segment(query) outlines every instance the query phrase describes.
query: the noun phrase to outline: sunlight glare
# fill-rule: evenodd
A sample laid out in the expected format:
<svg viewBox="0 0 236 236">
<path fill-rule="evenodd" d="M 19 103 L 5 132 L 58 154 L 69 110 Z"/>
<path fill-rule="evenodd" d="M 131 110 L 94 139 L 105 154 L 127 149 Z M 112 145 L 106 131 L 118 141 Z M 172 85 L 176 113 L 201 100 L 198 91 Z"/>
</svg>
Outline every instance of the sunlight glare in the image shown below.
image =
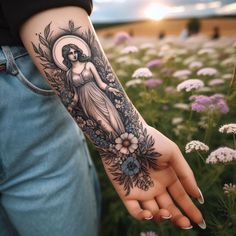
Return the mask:
<svg viewBox="0 0 236 236">
<path fill-rule="evenodd" d="M 150 19 L 156 20 L 160 20 L 166 17 L 170 12 L 170 7 L 157 3 L 153 3 L 149 5 L 145 10 L 145 16 L 149 18 Z"/>
</svg>

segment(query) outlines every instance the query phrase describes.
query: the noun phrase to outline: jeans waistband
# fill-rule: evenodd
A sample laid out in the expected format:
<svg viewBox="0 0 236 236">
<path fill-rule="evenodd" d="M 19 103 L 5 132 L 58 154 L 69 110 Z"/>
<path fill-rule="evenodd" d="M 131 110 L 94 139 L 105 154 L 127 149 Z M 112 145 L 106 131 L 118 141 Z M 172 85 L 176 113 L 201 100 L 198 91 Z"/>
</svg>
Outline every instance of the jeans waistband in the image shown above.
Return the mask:
<svg viewBox="0 0 236 236">
<path fill-rule="evenodd" d="M 19 69 L 15 61 L 17 58 L 28 54 L 25 48 L 18 46 L 20 47 L 18 47 L 1 46 L 0 53 L 0 70 L 3 70 L 10 74 L 14 75 L 15 76 L 27 87 L 35 93 L 47 96 L 55 95 L 54 91 L 52 90 L 47 90 L 39 88 L 33 84 L 28 80 L 25 77 Z"/>
</svg>

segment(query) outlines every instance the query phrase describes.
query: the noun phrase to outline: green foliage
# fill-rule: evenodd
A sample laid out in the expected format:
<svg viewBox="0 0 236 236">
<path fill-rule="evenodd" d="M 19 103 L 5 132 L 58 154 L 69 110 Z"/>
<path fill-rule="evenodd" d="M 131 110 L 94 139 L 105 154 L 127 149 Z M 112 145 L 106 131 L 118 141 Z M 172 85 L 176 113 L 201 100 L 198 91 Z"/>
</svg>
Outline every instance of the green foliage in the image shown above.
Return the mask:
<svg viewBox="0 0 236 236">
<path fill-rule="evenodd" d="M 205 204 L 201 205 L 193 199 L 194 203 L 201 209 L 207 225 L 207 229 L 203 230 L 193 223 L 193 230 L 182 230 L 168 221 L 158 224 L 151 221 L 141 222 L 136 221 L 129 215 L 107 177 L 98 154 L 90 144 L 90 149 L 97 168 L 102 188 L 103 206 L 100 236 L 138 236 L 141 232 L 154 231 L 160 236 L 168 235 L 189 236 L 211 236 L 231 236 L 236 235 L 236 193 L 225 194 L 223 189 L 224 183 L 236 183 L 235 163 L 231 162 L 226 164 L 207 164 L 199 157 L 197 152 L 186 154 L 184 150 L 186 143 L 194 139 L 204 142 L 210 147 L 210 152 L 221 146 L 235 148 L 232 135 L 219 133 L 218 129 L 221 125 L 229 123 L 236 123 L 236 78 L 230 80 L 229 75 L 233 78 L 233 74 L 236 49 L 227 38 L 217 42 L 210 42 L 206 40 L 195 39 L 194 43 L 189 42 L 179 43 L 174 40 L 159 43 L 155 42 L 152 47 L 146 48 L 141 46 L 149 39 L 136 43 L 140 48 L 138 52 L 125 55 L 120 52 L 125 45 L 117 46 L 108 46 L 109 42 L 104 41 L 103 45 L 113 67 L 131 100 L 148 123 L 177 143 L 194 173 L 199 186 L 203 193 L 205 200 Z M 201 112 L 191 111 L 191 104 L 189 97 L 196 94 L 212 95 L 217 93 L 224 94 L 230 110 L 226 115 L 218 112 Z M 148 87 L 143 83 L 130 86 L 126 86 L 127 82 L 133 80 L 132 75 L 137 68 L 145 66 L 147 62 L 159 58 L 163 64 L 152 68 L 153 78 L 163 80 L 162 84 L 153 88 Z M 212 76 L 201 76 L 197 74 L 198 69 L 191 69 L 191 75 L 186 78 L 174 78 L 173 73 L 178 70 L 187 69 L 191 61 L 201 61 L 204 67 L 214 67 L 219 72 Z M 207 89 L 177 92 L 175 87 L 182 81 L 191 78 L 197 78 L 203 80 Z M 209 85 L 210 80 L 222 77 L 223 83 L 219 85 Z M 213 52 L 199 53 L 203 48 L 211 48 Z M 168 86 L 172 86 L 172 92 L 165 91 Z M 209 153 L 205 153 L 201 156 L 206 159 Z M 159 54 L 165 49 L 165 53 Z M 144 82 L 145 78 L 139 78 Z"/>
</svg>

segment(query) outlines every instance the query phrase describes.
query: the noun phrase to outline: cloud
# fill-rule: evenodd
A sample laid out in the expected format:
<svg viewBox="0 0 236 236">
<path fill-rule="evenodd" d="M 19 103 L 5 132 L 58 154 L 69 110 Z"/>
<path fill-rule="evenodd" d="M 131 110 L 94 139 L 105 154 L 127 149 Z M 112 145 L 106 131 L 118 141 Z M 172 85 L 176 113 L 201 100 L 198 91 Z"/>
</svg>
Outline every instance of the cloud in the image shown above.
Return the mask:
<svg viewBox="0 0 236 236">
<path fill-rule="evenodd" d="M 162 9 L 165 9 L 165 16 L 161 15 L 162 17 L 189 17 L 193 16 L 197 17 L 213 15 L 219 15 L 236 14 L 236 5 L 235 0 L 223 0 L 221 1 L 203 0 L 151 0 L 94 0 L 94 11 L 91 17 L 93 22 L 109 22 L 122 21 L 137 20 L 149 18 L 154 18 L 155 13 L 158 19 L 158 14 L 161 14 L 160 9 L 156 6 L 156 13 L 154 8 L 151 12 L 152 16 L 148 16 L 148 9 L 153 5 L 162 6 Z"/>
</svg>

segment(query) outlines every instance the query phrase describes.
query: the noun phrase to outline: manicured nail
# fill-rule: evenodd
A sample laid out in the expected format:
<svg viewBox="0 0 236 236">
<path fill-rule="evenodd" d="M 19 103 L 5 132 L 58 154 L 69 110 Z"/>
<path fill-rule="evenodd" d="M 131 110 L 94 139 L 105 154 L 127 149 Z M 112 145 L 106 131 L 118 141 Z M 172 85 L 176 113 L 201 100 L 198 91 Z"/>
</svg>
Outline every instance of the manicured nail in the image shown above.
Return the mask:
<svg viewBox="0 0 236 236">
<path fill-rule="evenodd" d="M 152 216 L 145 218 L 145 220 L 150 220 L 154 217 Z"/>
<path fill-rule="evenodd" d="M 198 224 L 201 229 L 206 229 L 206 224 L 204 219 L 203 218 L 203 222 L 199 224 Z"/>
<path fill-rule="evenodd" d="M 161 216 L 161 218 L 166 219 L 170 219 L 172 217 L 171 213 L 169 216 Z"/>
<path fill-rule="evenodd" d="M 188 230 L 193 228 L 193 226 L 191 225 L 188 227 L 181 227 L 181 229 Z"/>
<path fill-rule="evenodd" d="M 200 204 L 204 204 L 204 198 L 200 189 L 198 188 L 200 194 L 200 198 L 197 199 Z"/>
</svg>

